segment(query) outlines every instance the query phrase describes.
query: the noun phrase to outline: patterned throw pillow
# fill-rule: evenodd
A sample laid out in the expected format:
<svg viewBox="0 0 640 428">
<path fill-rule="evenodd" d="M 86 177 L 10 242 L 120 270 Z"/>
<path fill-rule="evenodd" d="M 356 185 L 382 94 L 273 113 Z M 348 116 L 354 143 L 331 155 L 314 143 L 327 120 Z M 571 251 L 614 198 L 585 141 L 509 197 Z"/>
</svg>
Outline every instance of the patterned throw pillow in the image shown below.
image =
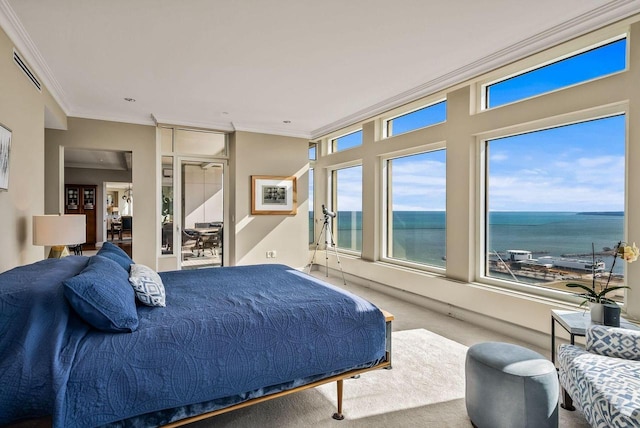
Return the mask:
<svg viewBox="0 0 640 428">
<path fill-rule="evenodd" d="M 163 283 L 157 272 L 147 266 L 140 264 L 132 264 L 129 279 L 137 297 L 140 302 L 148 306 L 166 307 L 166 295 Z"/>
<path fill-rule="evenodd" d="M 630 360 L 640 360 L 640 331 L 631 330 L 622 328 L 609 327 L 600 325 L 593 325 L 587 329 L 586 336 L 586 350 L 589 352 L 610 357 L 620 358 Z"/>
</svg>

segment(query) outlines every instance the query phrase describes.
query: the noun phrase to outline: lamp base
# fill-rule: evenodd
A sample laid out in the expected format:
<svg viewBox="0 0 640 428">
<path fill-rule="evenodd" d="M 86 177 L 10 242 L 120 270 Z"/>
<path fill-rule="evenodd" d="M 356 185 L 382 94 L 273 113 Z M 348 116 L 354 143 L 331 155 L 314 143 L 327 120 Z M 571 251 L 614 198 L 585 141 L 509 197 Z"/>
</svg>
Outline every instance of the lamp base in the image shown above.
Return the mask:
<svg viewBox="0 0 640 428">
<path fill-rule="evenodd" d="M 48 258 L 60 258 L 71 255 L 70 254 L 69 250 L 66 245 L 63 245 L 59 246 L 52 246 L 49 253 Z"/>
</svg>

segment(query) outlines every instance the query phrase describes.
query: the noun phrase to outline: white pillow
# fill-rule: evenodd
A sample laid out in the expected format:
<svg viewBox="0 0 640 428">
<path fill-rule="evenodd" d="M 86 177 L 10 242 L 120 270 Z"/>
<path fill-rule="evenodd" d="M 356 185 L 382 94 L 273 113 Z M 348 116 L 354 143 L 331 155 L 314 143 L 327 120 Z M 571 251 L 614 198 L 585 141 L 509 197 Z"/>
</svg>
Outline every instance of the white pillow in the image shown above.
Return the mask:
<svg viewBox="0 0 640 428">
<path fill-rule="evenodd" d="M 140 302 L 148 306 L 166 307 L 166 295 L 164 286 L 160 277 L 153 269 L 141 264 L 132 264 L 130 272 L 129 280 L 135 292 L 136 296 Z"/>
</svg>

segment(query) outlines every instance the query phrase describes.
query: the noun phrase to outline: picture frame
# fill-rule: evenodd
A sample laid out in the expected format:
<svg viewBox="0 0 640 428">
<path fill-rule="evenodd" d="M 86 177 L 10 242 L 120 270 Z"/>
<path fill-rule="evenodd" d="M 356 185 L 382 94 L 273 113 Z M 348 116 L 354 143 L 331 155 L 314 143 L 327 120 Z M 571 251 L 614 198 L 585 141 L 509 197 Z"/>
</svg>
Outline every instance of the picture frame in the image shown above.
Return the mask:
<svg viewBox="0 0 640 428">
<path fill-rule="evenodd" d="M 297 212 L 297 192 L 296 185 L 297 181 L 295 176 L 252 176 L 251 187 L 252 200 L 251 203 L 251 215 L 295 215 Z"/>
<path fill-rule="evenodd" d="M 9 180 L 10 152 L 12 132 L 10 129 L 1 124 L 0 125 L 0 191 L 8 191 Z"/>
</svg>

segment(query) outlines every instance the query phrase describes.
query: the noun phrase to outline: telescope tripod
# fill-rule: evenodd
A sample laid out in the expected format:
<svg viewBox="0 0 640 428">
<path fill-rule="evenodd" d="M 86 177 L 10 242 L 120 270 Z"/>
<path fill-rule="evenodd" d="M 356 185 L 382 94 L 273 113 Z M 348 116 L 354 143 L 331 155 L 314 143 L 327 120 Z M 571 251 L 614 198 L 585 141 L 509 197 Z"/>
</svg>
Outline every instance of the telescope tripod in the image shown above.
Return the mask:
<svg viewBox="0 0 640 428">
<path fill-rule="evenodd" d="M 316 254 L 322 239 L 323 233 L 325 236 L 325 255 L 326 277 L 330 276 L 329 275 L 328 256 L 328 249 L 329 245 L 333 248 L 342 277 L 344 285 L 346 285 L 346 281 L 339 257 L 333 238 L 331 231 L 330 220 L 329 222 L 330 216 L 325 214 L 324 218 L 324 222 L 318 237 L 314 251 L 311 260 L 309 264 L 309 274 L 314 263 Z"/>
</svg>

